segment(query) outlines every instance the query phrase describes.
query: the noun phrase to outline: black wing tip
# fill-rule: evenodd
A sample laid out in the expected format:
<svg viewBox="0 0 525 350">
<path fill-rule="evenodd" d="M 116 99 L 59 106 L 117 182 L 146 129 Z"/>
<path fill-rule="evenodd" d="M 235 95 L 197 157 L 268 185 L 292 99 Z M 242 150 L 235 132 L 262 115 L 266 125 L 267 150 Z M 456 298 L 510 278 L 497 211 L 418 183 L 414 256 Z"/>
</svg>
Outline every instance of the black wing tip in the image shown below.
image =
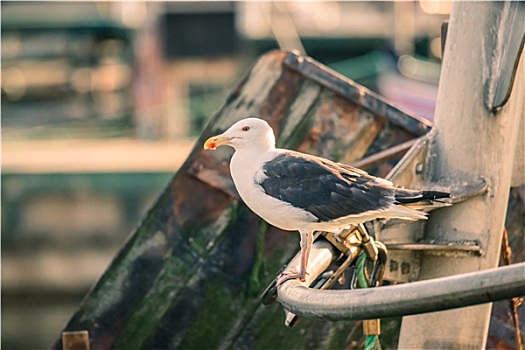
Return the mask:
<svg viewBox="0 0 525 350">
<path fill-rule="evenodd" d="M 423 191 L 421 192 L 422 196 L 422 200 L 433 200 L 446 198 L 450 198 L 450 193 L 438 191 Z"/>
<path fill-rule="evenodd" d="M 422 191 L 418 192 L 412 191 L 399 191 L 396 193 L 395 200 L 400 204 L 405 204 L 416 203 L 420 202 L 437 200 L 441 199 L 450 198 L 450 193 L 438 191 Z"/>
</svg>

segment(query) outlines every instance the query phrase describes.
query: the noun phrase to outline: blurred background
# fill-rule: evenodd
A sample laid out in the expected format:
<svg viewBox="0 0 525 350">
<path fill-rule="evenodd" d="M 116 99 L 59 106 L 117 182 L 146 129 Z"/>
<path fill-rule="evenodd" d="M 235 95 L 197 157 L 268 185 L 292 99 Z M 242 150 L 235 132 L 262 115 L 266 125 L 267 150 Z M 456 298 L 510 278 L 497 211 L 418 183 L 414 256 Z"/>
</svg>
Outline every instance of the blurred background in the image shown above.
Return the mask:
<svg viewBox="0 0 525 350">
<path fill-rule="evenodd" d="M 276 2 L 136 2 L 35 2 L 1 1 L 2 139 L 1 215 L 2 225 L 2 347 L 8 349 L 44 349 L 55 339 L 90 287 L 102 273 L 126 238 L 188 155 L 200 130 L 220 107 L 231 89 L 257 57 L 272 49 L 296 49 L 389 99 L 396 105 L 432 120 L 440 68 L 440 29 L 450 10 L 450 2 L 428 1 L 376 2 L 298 1 Z"/>
</svg>

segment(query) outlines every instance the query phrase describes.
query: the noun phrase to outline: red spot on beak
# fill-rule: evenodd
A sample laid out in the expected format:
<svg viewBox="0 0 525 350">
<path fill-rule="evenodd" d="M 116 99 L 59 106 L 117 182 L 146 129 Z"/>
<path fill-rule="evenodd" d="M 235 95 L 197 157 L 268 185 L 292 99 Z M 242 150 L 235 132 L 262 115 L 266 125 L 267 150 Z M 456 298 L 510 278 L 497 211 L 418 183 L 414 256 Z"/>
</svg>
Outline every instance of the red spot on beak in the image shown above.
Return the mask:
<svg viewBox="0 0 525 350">
<path fill-rule="evenodd" d="M 213 150 L 217 148 L 217 144 L 213 142 L 208 144 L 209 148 Z"/>
</svg>

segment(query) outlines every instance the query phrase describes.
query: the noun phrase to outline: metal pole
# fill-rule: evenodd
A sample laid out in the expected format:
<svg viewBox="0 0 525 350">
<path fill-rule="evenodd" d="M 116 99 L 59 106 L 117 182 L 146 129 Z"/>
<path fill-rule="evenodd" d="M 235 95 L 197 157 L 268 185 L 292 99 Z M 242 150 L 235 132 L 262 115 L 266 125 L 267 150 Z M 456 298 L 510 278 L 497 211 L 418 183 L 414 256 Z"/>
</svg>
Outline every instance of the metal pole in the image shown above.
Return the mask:
<svg viewBox="0 0 525 350">
<path fill-rule="evenodd" d="M 428 222 L 425 239 L 440 241 L 477 240 L 485 253 L 481 256 L 454 257 L 425 254 L 421 261 L 420 280 L 428 279 L 493 268 L 498 265 L 500 249 L 519 127 L 525 112 L 525 71 L 523 54 L 509 100 L 501 108 L 492 108 L 495 87 L 502 78 L 509 47 L 519 45 L 524 32 L 524 4 L 517 2 L 455 2 L 452 9 L 447 36 L 435 116 L 434 141 L 430 150 L 428 180 L 433 181 L 468 184 L 482 177 L 489 183 L 488 192 L 464 202 L 435 212 Z M 399 348 L 429 348 L 480 349 L 485 347 L 491 310 L 491 303 L 472 307 L 403 318 L 399 343 Z M 518 33 L 518 41 L 509 42 L 509 31 Z"/>
</svg>

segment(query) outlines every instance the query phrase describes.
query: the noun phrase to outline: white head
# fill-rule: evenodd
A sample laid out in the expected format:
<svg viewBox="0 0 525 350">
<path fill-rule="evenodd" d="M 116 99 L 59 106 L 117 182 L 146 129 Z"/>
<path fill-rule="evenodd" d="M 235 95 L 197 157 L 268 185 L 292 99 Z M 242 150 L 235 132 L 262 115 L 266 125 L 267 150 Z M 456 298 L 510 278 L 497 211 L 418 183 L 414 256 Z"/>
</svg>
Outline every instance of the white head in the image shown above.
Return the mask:
<svg viewBox="0 0 525 350">
<path fill-rule="evenodd" d="M 267 151 L 275 148 L 275 137 L 272 129 L 266 121 L 253 117 L 238 121 L 222 134 L 210 138 L 205 142 L 204 147 L 206 150 L 210 149 L 214 149 L 222 145 L 227 145 L 233 147 L 236 151 L 247 149 L 252 150 L 256 149 L 258 150 Z"/>
</svg>

